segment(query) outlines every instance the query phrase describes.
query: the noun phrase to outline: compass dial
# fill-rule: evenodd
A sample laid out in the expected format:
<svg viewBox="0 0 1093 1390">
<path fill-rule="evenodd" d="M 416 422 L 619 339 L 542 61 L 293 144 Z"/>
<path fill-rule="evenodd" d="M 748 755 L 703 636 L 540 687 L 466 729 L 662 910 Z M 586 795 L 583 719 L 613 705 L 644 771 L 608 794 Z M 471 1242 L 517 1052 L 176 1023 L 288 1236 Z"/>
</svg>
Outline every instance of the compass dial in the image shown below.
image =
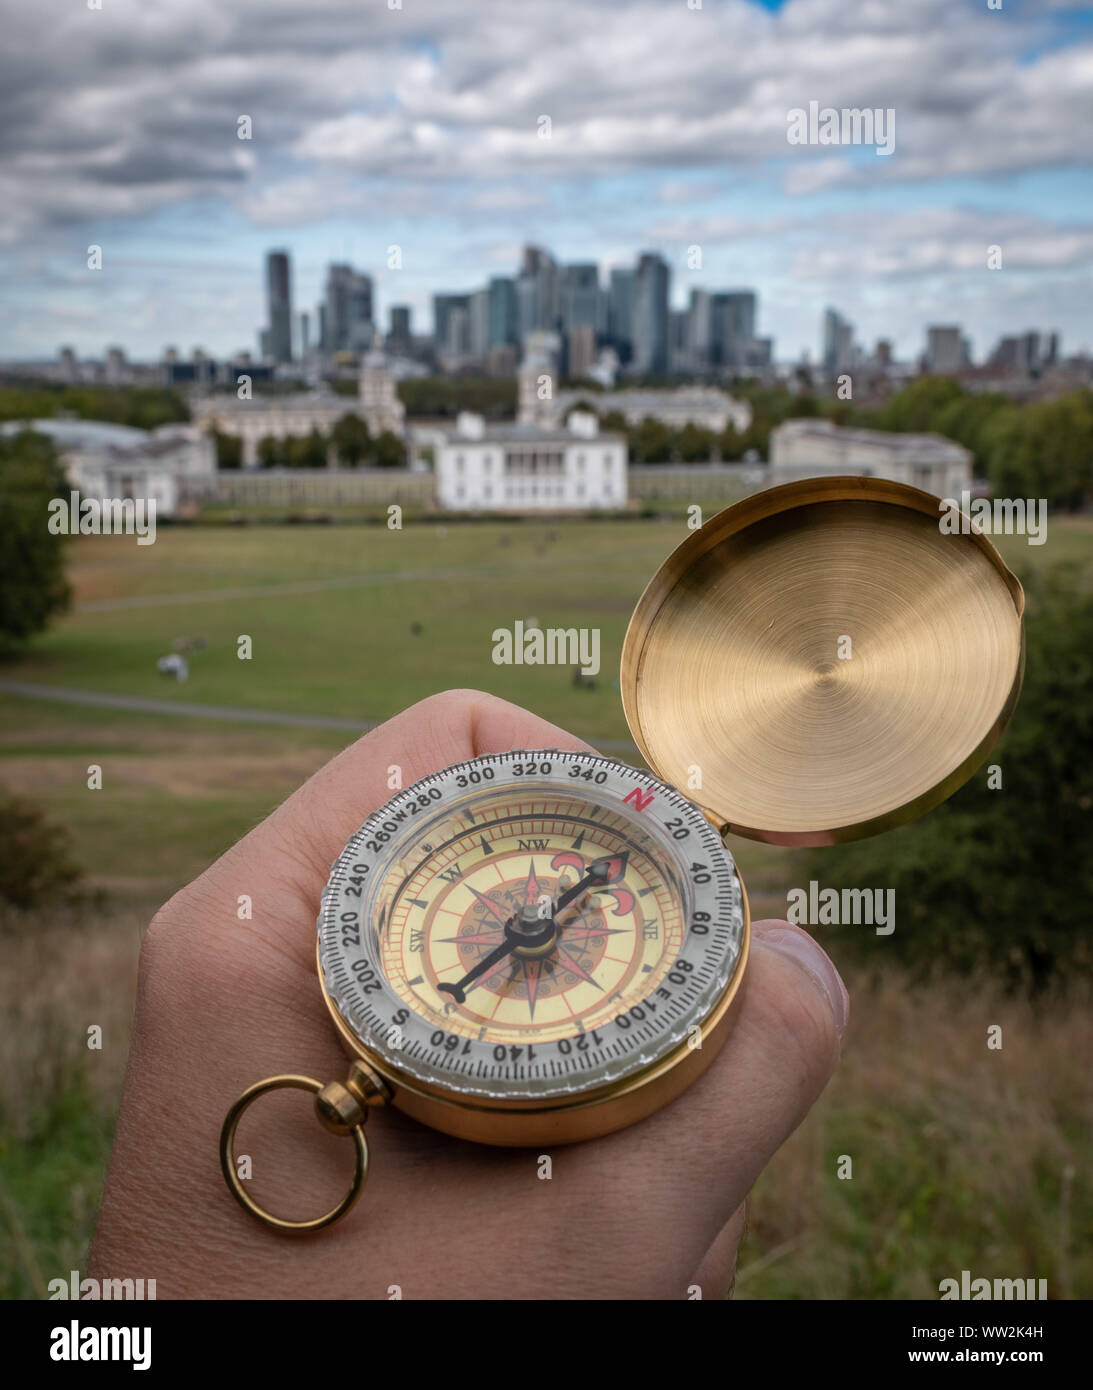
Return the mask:
<svg viewBox="0 0 1093 1390">
<path fill-rule="evenodd" d="M 498 754 L 453 766 L 397 794 L 353 835 L 331 873 L 318 923 L 320 964 L 329 1000 L 348 1033 L 396 1079 L 400 1074 L 450 1091 L 489 1098 L 547 1102 L 639 1074 L 682 1047 L 700 1045 L 702 1022 L 721 999 L 740 961 L 744 932 L 742 893 L 731 856 L 702 814 L 676 791 L 639 770 L 597 755 L 552 752 Z"/>
</svg>

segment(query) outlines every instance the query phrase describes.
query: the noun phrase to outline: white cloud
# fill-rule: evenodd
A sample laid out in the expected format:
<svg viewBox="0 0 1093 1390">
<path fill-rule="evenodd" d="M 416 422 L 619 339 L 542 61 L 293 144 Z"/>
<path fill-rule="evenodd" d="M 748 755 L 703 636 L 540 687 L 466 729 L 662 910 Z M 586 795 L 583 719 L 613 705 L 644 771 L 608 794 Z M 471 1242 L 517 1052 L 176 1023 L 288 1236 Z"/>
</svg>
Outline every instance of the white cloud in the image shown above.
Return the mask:
<svg viewBox="0 0 1093 1390">
<path fill-rule="evenodd" d="M 669 242 L 766 242 L 767 262 L 785 271 L 771 291 L 789 298 L 798 282 L 839 284 L 869 275 L 888 285 L 969 270 L 983 253 L 984 218 L 974 213 L 869 214 L 863 247 L 863 222 L 824 211 L 820 237 L 812 207 L 866 206 L 870 190 L 922 185 L 922 204 L 938 179 L 993 180 L 995 192 L 1017 173 L 1093 164 L 1093 42 L 1074 31 L 1067 46 L 1051 46 L 1057 0 L 1026 0 L 1018 14 L 943 1 L 790 0 L 775 14 L 745 0 L 712 0 L 697 12 L 678 0 L 475 0 L 407 0 L 404 10 L 344 0 L 111 0 L 98 12 L 67 0 L 36 0 L 7 15 L 0 57 L 0 247 L 28 269 L 43 246 L 77 246 L 199 200 L 279 237 L 330 219 L 365 225 L 382 241 L 384 219 L 428 219 L 441 211 L 466 232 L 465 258 L 495 256 L 527 234 L 550 245 L 557 230 L 583 227 L 607 250 L 645 239 Z M 786 112 L 813 100 L 832 106 L 877 106 L 896 110 L 896 152 L 891 158 L 862 161 L 839 149 L 788 146 Z M 1010 213 L 992 218 L 1014 274 L 1076 274 L 1090 250 L 1086 226 L 1021 216 L 1016 192 Z M 736 200 L 735 186 L 766 181 L 801 206 L 801 219 L 774 217 L 761 199 Z M 639 193 L 617 208 L 599 190 L 610 176 L 630 177 Z M 235 138 L 240 114 L 253 118 L 254 140 Z M 541 115 L 552 118 L 552 140 L 537 138 Z"/>
<path fill-rule="evenodd" d="M 939 0 L 899 6 L 878 0 L 847 7 L 844 0 L 790 0 L 777 15 L 742 0 L 696 11 L 651 0 L 555 0 L 548 6 L 481 0 L 469 9 L 437 0 L 416 0 L 401 11 L 363 12 L 357 0 L 235 0 L 229 7 L 210 0 L 114 0 L 100 12 L 46 0 L 9 16 L 0 64 L 0 170 L 15 194 L 14 237 L 32 234 L 35 225 L 139 213 L 211 191 L 265 220 L 269 203 L 260 189 L 289 175 L 325 178 L 333 169 L 374 178 L 495 180 L 534 168 L 544 177 L 728 167 L 791 159 L 785 187 L 800 196 L 867 177 L 886 181 L 989 174 L 1091 161 L 1093 46 L 1089 41 L 1020 61 L 1046 19 L 1005 17 Z M 787 146 L 786 111 L 814 99 L 828 105 L 893 107 L 897 113 L 897 154 L 867 174 L 830 151 Z M 234 123 L 241 112 L 254 118 L 253 166 L 241 158 Z M 553 121 L 553 140 L 536 138 L 539 116 Z"/>
</svg>

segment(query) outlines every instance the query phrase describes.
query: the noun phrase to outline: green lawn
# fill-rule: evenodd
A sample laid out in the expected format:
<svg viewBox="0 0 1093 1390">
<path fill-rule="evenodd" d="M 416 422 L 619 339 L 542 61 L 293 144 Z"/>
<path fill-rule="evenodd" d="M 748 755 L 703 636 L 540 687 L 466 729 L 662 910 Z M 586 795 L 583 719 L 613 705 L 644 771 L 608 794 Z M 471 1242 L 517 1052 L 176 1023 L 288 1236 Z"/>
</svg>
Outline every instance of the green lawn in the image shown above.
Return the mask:
<svg viewBox="0 0 1093 1390">
<path fill-rule="evenodd" d="M 125 537 L 78 538 L 72 545 L 72 571 L 82 603 L 4 675 L 97 690 L 282 711 L 378 720 L 439 689 L 470 685 L 510 698 L 588 738 L 626 739 L 616 678 L 628 617 L 648 577 L 687 532 L 679 524 L 621 522 L 560 525 L 418 525 L 396 532 L 377 527 L 161 528 L 154 546 L 140 547 Z M 531 616 L 544 627 L 595 627 L 601 631 L 601 670 L 594 690 L 574 690 L 569 669 L 492 664 L 493 630 Z M 162 679 L 154 665 L 176 638 L 203 638 L 206 648 L 192 657 L 190 680 L 181 687 Z M 237 638 L 244 633 L 253 639 L 253 660 L 237 659 Z"/>
</svg>

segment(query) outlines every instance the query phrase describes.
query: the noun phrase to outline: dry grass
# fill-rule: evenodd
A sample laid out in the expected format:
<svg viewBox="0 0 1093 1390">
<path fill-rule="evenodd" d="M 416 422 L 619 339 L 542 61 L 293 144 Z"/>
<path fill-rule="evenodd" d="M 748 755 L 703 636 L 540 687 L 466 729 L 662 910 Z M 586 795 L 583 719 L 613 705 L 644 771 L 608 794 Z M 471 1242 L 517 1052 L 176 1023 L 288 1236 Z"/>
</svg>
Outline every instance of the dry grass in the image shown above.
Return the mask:
<svg viewBox="0 0 1093 1390">
<path fill-rule="evenodd" d="M 59 910 L 31 915 L 4 911 L 0 919 L 0 945 L 4 961 L 0 984 L 0 1218 L 5 1237 L 0 1242 L 0 1296 L 45 1297 L 48 1281 L 86 1264 L 86 1249 L 94 1224 L 126 1062 L 140 938 L 148 913 L 132 909 L 104 917 Z M 87 1046 L 91 1025 L 102 1028 L 101 1051 Z"/>
<path fill-rule="evenodd" d="M 753 1196 L 737 1288 L 737 1297 L 937 1298 L 939 1281 L 969 1268 L 974 1277 L 1046 1277 L 1052 1298 L 1084 1298 L 1093 1293 L 1093 1262 L 1089 1249 L 1093 1199 L 1085 1166 L 1093 1115 L 1088 1059 L 1093 1052 L 1093 1015 L 1087 990 L 1044 1002 L 1035 1009 L 1026 1001 L 1007 998 L 985 980 L 945 980 L 912 988 L 895 972 L 851 985 L 853 1016 L 839 1073 L 805 1124 L 771 1164 Z M 843 1154 L 851 1156 L 853 1178 L 839 1180 L 836 1165 Z M 987 1050 L 987 1030 L 1001 1026 L 1002 1050 Z"/>
</svg>

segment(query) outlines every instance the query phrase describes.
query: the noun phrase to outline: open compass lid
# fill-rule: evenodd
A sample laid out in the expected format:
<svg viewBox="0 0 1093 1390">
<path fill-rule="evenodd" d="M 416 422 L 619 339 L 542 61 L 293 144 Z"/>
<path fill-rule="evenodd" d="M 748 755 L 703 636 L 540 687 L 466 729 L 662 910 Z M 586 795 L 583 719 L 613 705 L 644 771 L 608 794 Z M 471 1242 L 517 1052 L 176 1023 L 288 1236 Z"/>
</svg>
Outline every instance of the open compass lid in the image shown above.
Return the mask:
<svg viewBox="0 0 1093 1390">
<path fill-rule="evenodd" d="M 621 694 L 630 731 L 651 769 L 701 807 L 722 831 L 782 845 L 829 844 L 869 836 L 911 819 L 949 797 L 987 757 L 1016 706 L 1023 666 L 1023 591 L 989 540 L 962 517 L 958 534 L 941 531 L 939 498 L 912 487 L 871 478 L 824 477 L 765 490 L 719 513 L 681 544 L 662 565 L 637 604 L 626 633 L 621 664 Z"/>
</svg>

